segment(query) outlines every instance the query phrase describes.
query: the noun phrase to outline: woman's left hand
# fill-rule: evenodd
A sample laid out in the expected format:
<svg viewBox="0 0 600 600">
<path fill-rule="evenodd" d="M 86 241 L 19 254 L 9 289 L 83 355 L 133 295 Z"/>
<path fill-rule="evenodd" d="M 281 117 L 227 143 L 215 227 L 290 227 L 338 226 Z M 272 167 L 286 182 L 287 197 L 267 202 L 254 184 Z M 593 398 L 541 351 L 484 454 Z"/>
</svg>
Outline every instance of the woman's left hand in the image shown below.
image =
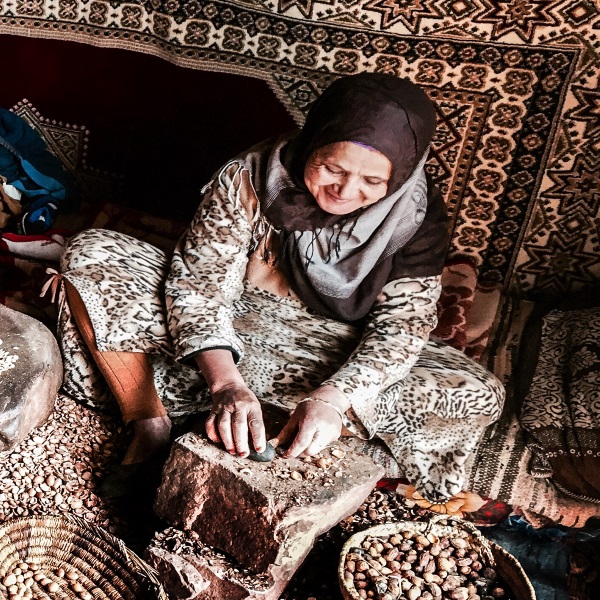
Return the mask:
<svg viewBox="0 0 600 600">
<path fill-rule="evenodd" d="M 291 439 L 288 449 L 284 452 L 284 457 L 312 456 L 318 453 L 340 437 L 342 429 L 342 420 L 340 414 L 333 406 L 318 400 L 308 400 L 299 404 L 291 415 L 290 419 L 277 437 L 278 443 L 283 446 L 287 445 Z"/>
</svg>

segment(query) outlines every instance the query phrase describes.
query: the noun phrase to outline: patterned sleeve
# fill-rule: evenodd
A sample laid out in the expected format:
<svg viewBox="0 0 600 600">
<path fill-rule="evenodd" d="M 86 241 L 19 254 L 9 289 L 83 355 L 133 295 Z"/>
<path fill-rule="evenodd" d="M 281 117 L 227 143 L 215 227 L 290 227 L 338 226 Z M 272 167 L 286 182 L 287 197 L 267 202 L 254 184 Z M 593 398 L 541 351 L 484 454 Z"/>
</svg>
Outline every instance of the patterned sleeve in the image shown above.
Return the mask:
<svg viewBox="0 0 600 600">
<path fill-rule="evenodd" d="M 437 322 L 437 301 L 441 292 L 441 277 L 403 278 L 388 282 L 370 312 L 361 341 L 344 366 L 325 383 L 334 386 L 346 395 L 355 414 L 372 437 L 378 429 L 377 397 L 382 390 L 406 377 L 418 358 Z"/>
<path fill-rule="evenodd" d="M 233 303 L 241 296 L 252 234 L 250 217 L 241 199 L 243 169 L 238 163 L 232 162 L 225 166 L 214 179 L 203 190 L 204 197 L 189 228 L 177 244 L 165 286 L 165 294 L 169 328 L 178 360 L 188 361 L 200 351 L 215 348 L 226 348 L 231 350 L 237 363 L 243 355 L 243 346 L 232 325 Z"/>
</svg>

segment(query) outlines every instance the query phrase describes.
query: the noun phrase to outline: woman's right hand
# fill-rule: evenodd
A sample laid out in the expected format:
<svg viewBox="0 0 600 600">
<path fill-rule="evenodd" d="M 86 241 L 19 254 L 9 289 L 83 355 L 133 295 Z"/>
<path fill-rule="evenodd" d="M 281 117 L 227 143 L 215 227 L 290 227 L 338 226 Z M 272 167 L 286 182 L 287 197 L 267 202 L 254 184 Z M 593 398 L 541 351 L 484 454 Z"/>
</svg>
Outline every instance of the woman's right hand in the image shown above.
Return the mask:
<svg viewBox="0 0 600 600">
<path fill-rule="evenodd" d="M 255 394 L 243 383 L 232 383 L 212 392 L 213 403 L 211 412 L 206 422 L 206 429 L 209 439 L 216 443 L 222 442 L 229 453 L 245 457 L 250 453 L 249 443 L 249 432 L 256 452 L 263 452 L 266 447 L 266 436 L 261 406 Z"/>
<path fill-rule="evenodd" d="M 231 351 L 224 349 L 211 349 L 198 353 L 194 358 L 208 385 L 213 402 L 211 412 L 206 422 L 206 429 L 209 439 L 216 443 L 222 442 L 228 452 L 244 457 L 249 455 L 249 432 L 251 435 L 254 448 L 257 452 L 263 452 L 266 447 L 266 436 L 260 403 L 255 395 L 246 385 L 235 365 Z"/>
</svg>

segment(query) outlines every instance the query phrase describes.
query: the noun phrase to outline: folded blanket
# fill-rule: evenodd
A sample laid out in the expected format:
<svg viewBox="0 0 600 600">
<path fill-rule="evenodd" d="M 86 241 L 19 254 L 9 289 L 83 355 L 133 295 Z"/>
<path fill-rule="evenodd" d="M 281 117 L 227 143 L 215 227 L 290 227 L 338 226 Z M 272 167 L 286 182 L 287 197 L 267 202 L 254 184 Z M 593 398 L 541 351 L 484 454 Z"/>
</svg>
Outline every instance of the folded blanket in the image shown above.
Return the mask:
<svg viewBox="0 0 600 600">
<path fill-rule="evenodd" d="M 526 435 L 526 442 L 533 455 L 530 465 L 532 476 L 550 478 L 559 489 L 580 499 L 600 503 L 600 289 L 596 288 L 579 294 L 569 300 L 553 306 L 541 305 L 532 315 L 523 335 L 515 380 L 517 400 L 521 402 L 520 421 Z"/>
</svg>

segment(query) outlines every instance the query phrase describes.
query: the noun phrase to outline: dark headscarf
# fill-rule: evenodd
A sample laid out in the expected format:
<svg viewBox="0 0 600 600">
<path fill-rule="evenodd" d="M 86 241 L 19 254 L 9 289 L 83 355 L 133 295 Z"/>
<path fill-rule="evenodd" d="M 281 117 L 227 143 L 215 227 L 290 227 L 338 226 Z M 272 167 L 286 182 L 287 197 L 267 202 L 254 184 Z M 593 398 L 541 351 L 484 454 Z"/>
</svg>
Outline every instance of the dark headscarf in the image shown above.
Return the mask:
<svg viewBox="0 0 600 600">
<path fill-rule="evenodd" d="M 435 109 L 431 101 L 422 89 L 408 80 L 382 73 L 363 73 L 338 79 L 327 88 L 311 107 L 301 131 L 286 149 L 285 164 L 290 168 L 294 181 L 303 186 L 304 168 L 309 157 L 314 151 L 331 143 L 347 141 L 359 142 L 377 150 L 389 159 L 393 167 L 388 190 L 393 191 L 399 189 L 412 173 L 429 146 L 435 131 L 436 123 Z"/>
<path fill-rule="evenodd" d="M 394 256 L 412 240 L 424 221 L 429 194 L 423 167 L 435 128 L 435 109 L 425 92 L 408 80 L 385 74 L 363 73 L 335 80 L 312 105 L 301 131 L 289 140 L 258 149 L 248 157 L 252 164 L 253 182 L 268 222 L 281 234 L 281 262 L 293 289 L 308 306 L 324 314 L 348 321 L 358 320 L 366 315 L 385 283 L 394 278 Z M 315 150 L 336 142 L 356 142 L 374 148 L 390 160 L 392 167 L 387 196 L 374 204 L 345 215 L 332 215 L 322 210 L 304 184 L 304 171 L 307 160 Z M 423 275 L 439 274 L 437 265 L 431 269 L 425 268 Z M 440 244 L 432 239 L 432 245 Z"/>
</svg>

